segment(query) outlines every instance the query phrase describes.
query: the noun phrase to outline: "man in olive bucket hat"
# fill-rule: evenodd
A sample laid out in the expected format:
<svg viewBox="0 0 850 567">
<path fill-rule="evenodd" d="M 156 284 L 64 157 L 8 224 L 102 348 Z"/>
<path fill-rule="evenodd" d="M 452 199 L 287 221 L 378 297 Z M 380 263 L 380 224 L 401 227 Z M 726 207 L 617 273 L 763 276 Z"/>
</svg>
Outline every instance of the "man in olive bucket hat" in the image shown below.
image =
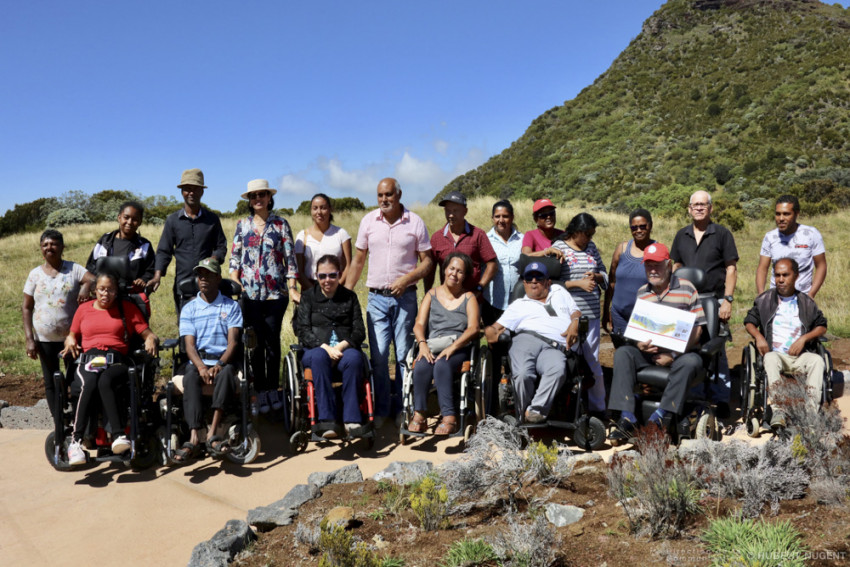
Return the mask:
<svg viewBox="0 0 850 567">
<path fill-rule="evenodd" d="M 179 282 L 194 275 L 192 270 L 201 260 L 214 256 L 219 262 L 223 262 L 227 252 L 227 242 L 219 218 L 213 213 L 201 206 L 201 198 L 206 188 L 203 172 L 198 168 L 183 170 L 180 182 L 177 187 L 181 189 L 184 204 L 183 208 L 167 217 L 156 252 L 155 274 L 151 282 L 155 291 L 159 286 L 161 277 L 165 274 L 173 256 L 176 261 L 176 271 L 173 292 L 177 317 L 179 318 L 181 307 L 181 298 L 177 287 Z"/>
</svg>

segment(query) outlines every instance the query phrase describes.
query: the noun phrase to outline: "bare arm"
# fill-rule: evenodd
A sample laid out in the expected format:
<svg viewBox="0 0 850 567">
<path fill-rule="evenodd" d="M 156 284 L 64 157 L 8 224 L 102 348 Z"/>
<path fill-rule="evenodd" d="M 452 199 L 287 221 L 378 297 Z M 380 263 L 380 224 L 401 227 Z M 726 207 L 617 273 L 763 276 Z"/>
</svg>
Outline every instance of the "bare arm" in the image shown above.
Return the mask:
<svg viewBox="0 0 850 567">
<path fill-rule="evenodd" d="M 755 341 L 757 349 L 762 356 L 770 351 L 770 347 L 765 338 L 756 325 L 748 322 L 749 323 L 745 323 L 745 328 L 750 335 Z"/>
<path fill-rule="evenodd" d="M 360 279 L 365 263 L 368 252 L 368 250 L 357 248 L 356 249 L 353 260 L 347 274 L 345 283 L 344 284 L 346 288 L 352 290 Z"/>
<path fill-rule="evenodd" d="M 432 267 L 429 271 L 423 278 L 423 287 L 425 292 L 426 292 L 433 288 L 436 277 L 436 273 L 438 269 L 437 262 L 432 262 Z"/>
<path fill-rule="evenodd" d="M 755 282 L 756 286 L 756 295 L 759 295 L 765 291 L 766 287 L 767 277 L 771 262 L 771 258 L 767 256 L 760 256 L 759 263 L 756 270 L 756 278 Z"/>
<path fill-rule="evenodd" d="M 622 251 L 628 245 L 628 241 L 619 244 L 615 249 L 610 266 L 609 279 L 608 286 L 605 290 L 604 295 L 604 299 L 601 322 L 603 329 L 610 333 L 612 329 L 610 327 L 610 309 L 614 294 L 614 290 L 616 282 L 616 273 Z"/>
<path fill-rule="evenodd" d="M 485 337 L 489 343 L 496 343 L 501 335 L 505 330 L 506 328 L 502 325 L 496 322 L 491 325 L 487 326 L 484 330 Z"/>
<path fill-rule="evenodd" d="M 726 267 L 726 271 L 724 292 L 724 296 L 733 296 L 737 280 L 737 261 L 732 261 L 727 263 Z M 732 310 L 731 302 L 724 301 L 719 309 L 718 315 L 721 321 L 728 322 L 731 316 Z"/>
<path fill-rule="evenodd" d="M 341 261 L 341 267 L 342 271 L 340 283 L 344 285 L 346 280 L 349 269 L 351 264 L 352 256 L 352 249 L 351 240 L 349 239 L 342 243 L 343 257 Z"/>
<path fill-rule="evenodd" d="M 485 267 L 479 282 L 482 287 L 486 287 L 491 282 L 498 272 L 498 262 L 494 259 L 486 263 Z"/>
<path fill-rule="evenodd" d="M 813 257 L 814 266 L 814 271 L 812 285 L 809 294 L 810 297 L 814 298 L 817 293 L 824 283 L 827 273 L 827 262 L 824 253 L 817 255 Z"/>
<path fill-rule="evenodd" d="M 38 351 L 34 336 L 32 321 L 33 321 L 34 297 L 27 294 L 23 294 L 22 313 L 22 317 L 25 336 L 25 346 L 27 356 L 33 360 L 37 359 Z"/>
<path fill-rule="evenodd" d="M 434 357 L 429 348 L 426 341 L 425 332 L 430 312 L 432 297 L 432 293 L 426 293 L 419 308 L 413 330 L 415 339 L 419 347 L 417 359 L 421 358 L 425 358 L 429 363 L 433 363 Z"/>
</svg>

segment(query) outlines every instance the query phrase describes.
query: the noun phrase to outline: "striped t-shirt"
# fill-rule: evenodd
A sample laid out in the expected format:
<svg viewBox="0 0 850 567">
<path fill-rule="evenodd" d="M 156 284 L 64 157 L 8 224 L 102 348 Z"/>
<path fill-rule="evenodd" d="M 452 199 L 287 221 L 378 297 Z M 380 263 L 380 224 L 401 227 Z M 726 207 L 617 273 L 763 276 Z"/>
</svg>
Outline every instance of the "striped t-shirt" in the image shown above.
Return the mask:
<svg viewBox="0 0 850 567">
<path fill-rule="evenodd" d="M 654 292 L 650 284 L 646 284 L 637 291 L 637 298 L 643 300 L 691 312 L 695 315 L 695 326 L 703 325 L 707 323 L 703 308 L 697 291 L 691 282 L 671 275 L 669 287 L 660 294 Z"/>
</svg>

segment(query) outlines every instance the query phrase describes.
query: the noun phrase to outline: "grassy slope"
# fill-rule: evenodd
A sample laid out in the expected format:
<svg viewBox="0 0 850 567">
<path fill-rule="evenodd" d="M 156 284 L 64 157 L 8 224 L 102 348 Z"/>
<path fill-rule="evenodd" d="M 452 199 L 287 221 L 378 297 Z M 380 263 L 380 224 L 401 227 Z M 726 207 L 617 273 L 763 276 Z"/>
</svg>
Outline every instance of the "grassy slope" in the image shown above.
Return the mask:
<svg viewBox="0 0 850 567">
<path fill-rule="evenodd" d="M 21 305 L 23 284 L 29 271 L 40 263 L 37 232 L 0 239 L 0 262 L 5 268 L 5 277 L 0 280 L 0 380 L 4 374 L 34 373 L 39 371 L 38 363 L 25 358 L 21 319 Z M 834 214 L 800 220 L 818 227 L 825 236 L 830 273 L 818 300 L 830 322 L 830 332 L 842 336 L 850 336 L 850 307 L 845 284 L 850 273 L 847 257 L 833 253 L 841 248 L 841 242 L 850 232 L 850 222 L 846 215 Z M 769 218 L 750 223 L 735 235 L 741 259 L 733 322 L 739 325 L 755 293 L 754 278 L 762 236 L 774 225 Z M 80 263 L 85 262 L 93 244 L 102 233 L 114 229 L 114 223 L 66 227 L 63 231 L 66 242 L 65 258 Z M 601 224 L 594 238 L 607 264 L 616 243 L 628 237 L 627 216 L 611 212 L 591 210 Z M 170 290 L 173 274 L 173 266 L 159 293 L 154 294 L 152 328 L 162 338 L 175 337 L 177 330 Z M 480 198 L 470 202 L 469 221 L 478 226 L 488 229 L 492 199 Z M 678 228 L 686 222 L 683 218 L 671 219 L 657 219 L 654 234 L 656 238 L 669 244 Z M 432 232 L 445 222 L 442 209 L 433 204 L 415 210 L 421 215 Z M 339 213 L 335 221 L 355 238 L 362 213 Z M 531 215 L 524 212 L 531 209 L 530 201 L 515 201 L 518 227 L 523 231 L 532 228 Z M 582 210 L 573 202 L 559 208 L 558 226 L 564 226 L 571 216 Z M 294 340 L 290 324 L 291 308 L 285 319 L 282 341 L 285 351 Z M 295 232 L 307 226 L 311 220 L 305 215 L 294 215 L 288 219 Z M 143 226 L 142 233 L 156 244 L 160 231 L 159 227 Z M 366 303 L 365 270 L 357 290 L 364 310 Z M 226 219 L 223 224 L 229 240 L 235 231 L 236 219 Z"/>
<path fill-rule="evenodd" d="M 638 203 L 665 201 L 678 185 L 716 188 L 716 166 L 729 168 L 724 191 L 756 215 L 780 191 L 812 191 L 800 185 L 810 178 L 830 178 L 836 187 L 850 187 L 850 161 L 847 156 L 850 133 L 850 10 L 814 2 L 792 1 L 759 2 L 743 0 L 718 10 L 695 10 L 693 0 L 671 0 L 646 21 L 642 31 L 604 73 L 574 99 L 541 114 L 511 146 L 480 167 L 454 180 L 445 188 L 500 196 L 516 195 L 533 198 L 546 195 L 610 204 L 623 212 Z"/>
</svg>

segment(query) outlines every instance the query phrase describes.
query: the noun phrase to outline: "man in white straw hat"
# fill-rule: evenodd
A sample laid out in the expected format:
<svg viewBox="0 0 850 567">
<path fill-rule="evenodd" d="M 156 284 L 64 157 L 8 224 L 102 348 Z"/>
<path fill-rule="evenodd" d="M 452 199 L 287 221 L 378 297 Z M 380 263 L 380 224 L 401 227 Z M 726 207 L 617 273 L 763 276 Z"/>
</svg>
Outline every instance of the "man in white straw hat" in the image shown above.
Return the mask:
<svg viewBox="0 0 850 567">
<path fill-rule="evenodd" d="M 203 259 L 214 256 L 220 263 L 224 261 L 227 251 L 227 242 L 219 218 L 213 213 L 201 206 L 201 200 L 205 188 L 203 172 L 198 168 L 183 170 L 180 182 L 177 187 L 181 189 L 184 202 L 184 207 L 168 216 L 165 222 L 156 253 L 156 270 L 153 278 L 149 283 L 155 290 L 159 288 L 161 277 L 165 274 L 173 256 L 176 261 L 176 272 L 173 290 L 176 312 L 179 320 L 181 301 L 177 286 L 180 281 L 193 277 L 193 269 Z"/>
</svg>

